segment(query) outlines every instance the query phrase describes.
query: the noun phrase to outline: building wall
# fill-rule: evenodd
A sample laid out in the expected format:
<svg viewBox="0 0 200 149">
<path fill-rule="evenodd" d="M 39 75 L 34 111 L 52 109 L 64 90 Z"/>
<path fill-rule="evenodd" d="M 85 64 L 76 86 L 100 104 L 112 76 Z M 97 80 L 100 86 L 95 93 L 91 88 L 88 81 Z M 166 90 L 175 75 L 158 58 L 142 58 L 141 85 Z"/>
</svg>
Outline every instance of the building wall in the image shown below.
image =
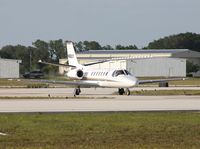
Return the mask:
<svg viewBox="0 0 200 149">
<path fill-rule="evenodd" d="M 20 76 L 19 69 L 19 65 L 21 62 L 21 60 L 17 60 L 3 59 L 0 58 L 0 78 L 19 78 Z"/>
<path fill-rule="evenodd" d="M 127 63 L 127 70 L 129 71 L 136 76 L 141 77 L 180 77 L 185 77 L 186 75 L 186 61 L 185 59 L 171 58 L 151 58 L 153 59 L 148 59 L 132 60 L 128 60 Z"/>
<path fill-rule="evenodd" d="M 91 64 L 90 68 L 95 69 L 104 69 L 108 70 L 115 69 L 126 69 L 126 64 L 127 66 L 126 60 L 120 60 L 116 61 L 112 61 L 98 64 L 92 65 Z M 80 63 L 82 64 L 91 62 L 96 61 L 98 60 L 96 60 L 86 59 L 83 59 L 79 60 L 79 64 Z M 69 68 L 65 67 L 60 66 L 59 69 L 59 74 L 62 74 L 60 75 L 64 74 L 65 71 L 68 71 L 68 69 Z M 67 59 L 60 59 L 59 62 L 61 64 L 65 64 L 67 61 Z"/>
<path fill-rule="evenodd" d="M 159 76 L 168 77 L 185 77 L 186 75 L 186 60 L 184 59 L 178 59 L 175 54 L 175 58 L 168 58 L 166 57 L 171 57 L 173 53 L 183 53 L 184 55 L 188 55 L 187 49 L 182 49 L 184 50 L 178 49 L 175 49 L 171 50 L 143 50 L 119 51 L 116 50 L 112 51 L 89 51 L 77 54 L 78 61 L 82 64 L 92 62 L 104 59 L 108 59 L 120 57 L 133 58 L 142 58 L 153 57 L 148 59 L 126 60 L 112 61 L 95 65 L 91 66 L 92 68 L 97 69 L 126 69 L 137 76 L 151 77 L 151 76 L 155 77 Z M 64 70 L 67 71 L 67 68 L 61 67 L 59 69 L 60 74 L 63 74 Z M 66 59 L 60 59 L 60 63 L 64 63 L 68 60 Z M 194 55 L 193 52 L 190 52 L 191 57 Z M 155 58 L 158 57 L 160 58 Z"/>
<path fill-rule="evenodd" d="M 93 59 L 103 59 L 118 58 L 146 58 L 150 57 L 148 58 L 155 57 L 170 57 L 171 55 L 171 53 L 125 53 L 127 54 L 121 53 L 116 53 L 112 54 L 77 54 L 77 58 L 80 59 L 90 58 Z"/>
<path fill-rule="evenodd" d="M 112 61 L 98 64 L 90 66 L 91 68 L 96 69 L 104 69 L 108 70 L 117 69 L 126 69 L 126 60 L 119 60 L 117 61 Z"/>
<path fill-rule="evenodd" d="M 200 66 L 200 52 L 188 50 L 189 51 L 185 51 L 172 54 L 172 57 L 177 58 L 184 58 L 190 61 L 190 62 L 194 62 L 192 63 L 196 64 Z"/>
<path fill-rule="evenodd" d="M 118 51 L 113 53 L 113 50 L 111 50 L 111 53 L 107 53 L 108 51 L 109 50 L 105 50 L 105 52 L 101 51 L 102 52 L 98 53 L 99 51 L 98 49 L 96 54 L 94 51 L 90 51 L 93 53 L 77 53 L 77 58 L 79 62 L 80 63 L 82 64 L 96 61 L 104 59 L 116 58 L 118 57 L 122 58 L 123 57 L 135 58 L 142 57 L 170 57 L 171 55 L 171 53 L 170 52 L 166 53 L 164 52 L 162 53 L 163 50 L 157 53 L 146 52 L 147 50 L 138 50 L 139 52 L 136 52 L 135 54 L 135 50 L 130 50 L 131 52 L 124 53 L 120 53 L 120 52 L 124 52 L 124 50 L 118 50 Z M 97 69 L 101 68 L 108 69 L 126 69 L 126 61 L 112 61 L 114 62 L 110 62 L 94 65 L 90 67 Z M 59 69 L 59 74 L 63 75 L 66 70 L 67 72 L 69 68 L 64 67 L 60 66 Z M 67 59 L 60 59 L 59 62 L 61 64 L 65 64 L 67 61 Z M 140 51 L 146 51 L 144 52 L 146 53 L 140 53 Z M 158 51 L 160 50 L 155 50 Z"/>
<path fill-rule="evenodd" d="M 122 60 L 106 62 L 107 63 L 102 63 L 90 66 L 91 68 L 96 69 L 108 69 L 106 70 L 115 69 L 126 69 L 136 76 L 139 77 L 185 77 L 186 75 L 186 61 L 185 59 L 171 58 L 149 58 L 151 59 L 147 59 L 127 60 Z M 80 59 L 80 63 L 86 63 L 91 62 L 91 58 L 90 60 L 86 59 L 82 59 L 81 61 Z M 63 67 L 60 67 L 60 73 L 63 74 Z"/>
</svg>

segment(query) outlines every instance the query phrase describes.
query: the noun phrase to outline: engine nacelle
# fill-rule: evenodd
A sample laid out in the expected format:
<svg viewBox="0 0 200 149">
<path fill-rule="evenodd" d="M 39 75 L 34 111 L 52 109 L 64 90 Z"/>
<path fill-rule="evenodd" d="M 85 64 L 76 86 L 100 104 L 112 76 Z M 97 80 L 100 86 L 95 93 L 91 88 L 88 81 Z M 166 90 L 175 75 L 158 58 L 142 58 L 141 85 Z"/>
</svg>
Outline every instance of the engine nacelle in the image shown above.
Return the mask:
<svg viewBox="0 0 200 149">
<path fill-rule="evenodd" d="M 78 69 L 72 69 L 74 70 L 70 70 L 67 74 L 68 77 L 72 79 L 76 79 L 81 80 L 82 79 L 84 74 L 82 70 Z"/>
</svg>

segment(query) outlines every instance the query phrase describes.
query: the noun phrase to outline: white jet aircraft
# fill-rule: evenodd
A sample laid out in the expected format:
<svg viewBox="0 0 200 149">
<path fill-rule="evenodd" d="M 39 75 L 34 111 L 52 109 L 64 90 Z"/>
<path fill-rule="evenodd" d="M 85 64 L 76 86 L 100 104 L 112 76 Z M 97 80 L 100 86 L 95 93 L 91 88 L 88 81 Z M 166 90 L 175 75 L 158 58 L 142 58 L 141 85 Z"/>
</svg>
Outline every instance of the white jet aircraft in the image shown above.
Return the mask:
<svg viewBox="0 0 200 149">
<path fill-rule="evenodd" d="M 93 65 L 106 62 L 120 59 L 121 58 L 116 59 L 104 60 L 90 63 L 86 64 L 80 64 L 78 63 L 73 44 L 72 42 L 67 42 L 68 61 L 68 65 L 62 64 L 56 64 L 39 61 L 40 63 L 53 65 L 58 66 L 69 67 L 70 69 L 65 75 L 71 79 L 73 79 L 73 81 L 62 81 L 40 80 L 40 82 L 52 83 L 63 84 L 74 86 L 75 86 L 74 95 L 74 96 L 79 95 L 81 91 L 80 88 L 83 87 L 99 87 L 106 88 L 104 87 L 113 88 L 118 88 L 118 91 L 119 95 L 124 95 L 122 94 L 130 95 L 130 91 L 129 88 L 131 88 L 139 84 L 161 82 L 163 82 L 175 80 L 183 80 L 184 78 L 165 79 L 149 80 L 139 80 L 125 69 L 116 69 L 114 70 L 94 69 L 89 66 Z"/>
</svg>

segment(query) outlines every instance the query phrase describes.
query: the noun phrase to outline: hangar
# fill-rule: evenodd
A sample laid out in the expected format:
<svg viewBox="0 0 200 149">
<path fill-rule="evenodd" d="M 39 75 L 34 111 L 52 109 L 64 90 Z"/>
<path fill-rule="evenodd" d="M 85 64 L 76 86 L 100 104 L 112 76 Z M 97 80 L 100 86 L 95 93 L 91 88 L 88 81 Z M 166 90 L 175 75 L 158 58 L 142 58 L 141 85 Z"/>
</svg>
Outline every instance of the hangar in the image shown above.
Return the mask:
<svg viewBox="0 0 200 149">
<path fill-rule="evenodd" d="M 21 60 L 7 59 L 0 58 L 0 78 L 18 78 L 20 77 L 19 66 L 21 62 Z"/>
<path fill-rule="evenodd" d="M 146 50 L 92 50 L 86 51 L 79 53 L 77 53 L 77 57 L 80 63 L 86 63 L 105 59 L 118 58 L 118 57 L 135 58 L 141 57 L 141 59 L 125 60 L 111 61 L 91 66 L 92 67 L 98 69 L 126 69 L 136 76 L 139 77 L 144 77 L 148 76 L 155 77 L 185 77 L 186 75 L 186 64 L 187 54 L 189 51 L 190 55 L 190 60 L 193 56 L 197 62 L 200 58 L 200 54 L 199 57 L 198 57 L 196 52 L 188 50 L 189 49 L 162 49 L 148 50 L 144 49 Z M 62 67 L 59 68 L 59 74 L 63 74 L 66 68 Z M 60 63 L 63 64 L 67 62 L 67 59 L 60 59 Z M 153 58 L 146 59 L 142 59 L 144 56 L 144 58 L 148 57 L 152 57 Z M 160 58 L 155 58 L 158 57 Z"/>
<path fill-rule="evenodd" d="M 177 53 L 172 54 L 172 57 L 177 57 L 184 58 L 193 63 L 194 64 L 198 65 L 199 67 L 200 65 L 200 52 L 192 51 L 189 50 L 185 51 Z M 196 71 L 198 72 L 191 72 L 190 75 L 192 75 L 194 77 L 200 77 L 200 70 Z"/>
</svg>

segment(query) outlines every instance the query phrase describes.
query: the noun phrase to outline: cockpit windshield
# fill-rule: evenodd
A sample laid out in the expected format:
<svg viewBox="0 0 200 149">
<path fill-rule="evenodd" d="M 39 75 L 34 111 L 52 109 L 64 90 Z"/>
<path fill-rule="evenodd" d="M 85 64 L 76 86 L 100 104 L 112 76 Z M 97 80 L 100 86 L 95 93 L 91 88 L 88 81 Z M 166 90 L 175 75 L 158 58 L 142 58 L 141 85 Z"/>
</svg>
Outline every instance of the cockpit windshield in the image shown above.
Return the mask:
<svg viewBox="0 0 200 149">
<path fill-rule="evenodd" d="M 115 77 L 119 76 L 120 75 L 131 75 L 131 73 L 126 70 L 117 70 L 113 72 L 112 76 Z"/>
<path fill-rule="evenodd" d="M 126 70 L 124 70 L 127 75 L 131 75 L 131 73 Z"/>
</svg>

